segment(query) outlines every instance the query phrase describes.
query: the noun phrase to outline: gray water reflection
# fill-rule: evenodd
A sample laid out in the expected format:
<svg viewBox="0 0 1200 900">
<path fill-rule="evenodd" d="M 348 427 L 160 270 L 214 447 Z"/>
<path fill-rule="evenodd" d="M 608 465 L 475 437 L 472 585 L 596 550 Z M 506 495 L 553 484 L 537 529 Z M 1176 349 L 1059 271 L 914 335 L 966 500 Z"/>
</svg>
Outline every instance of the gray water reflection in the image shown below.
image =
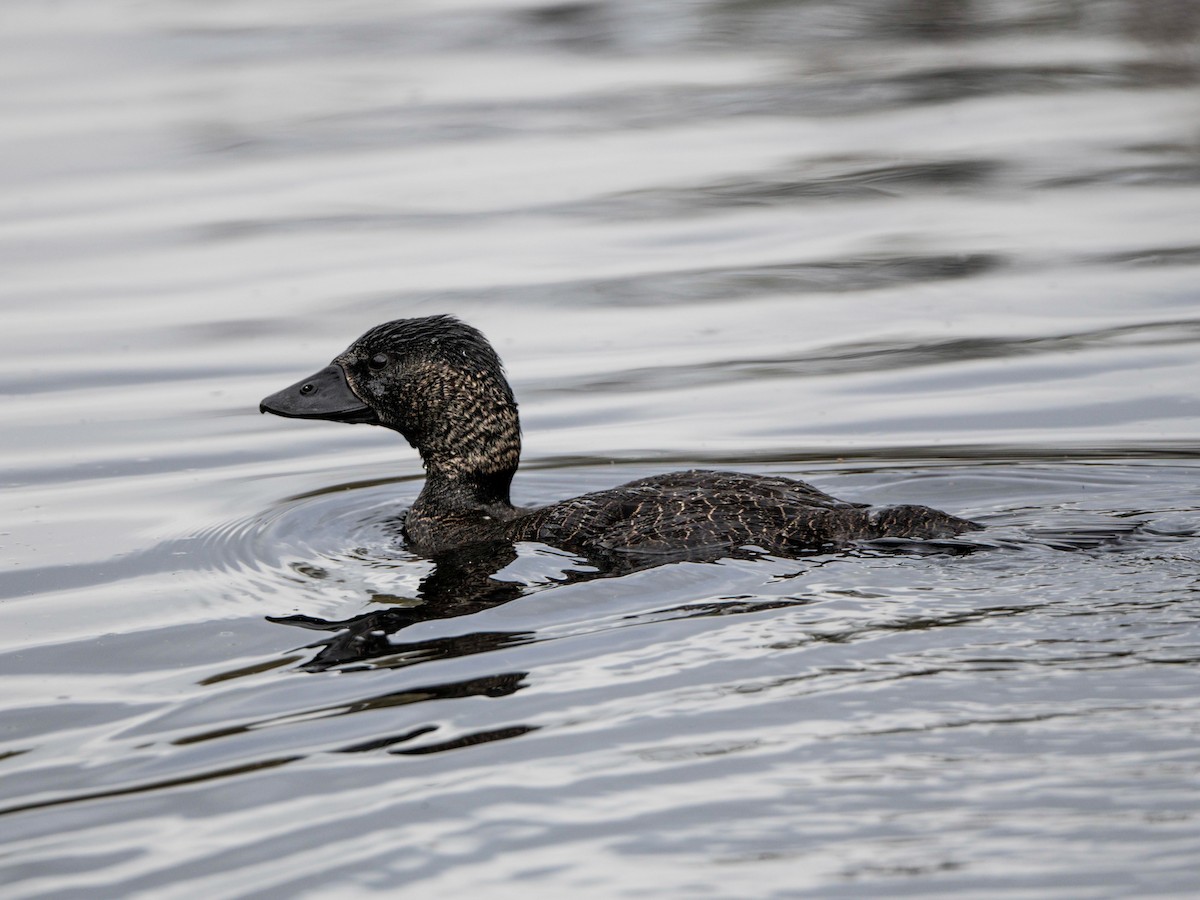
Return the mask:
<svg viewBox="0 0 1200 900">
<path fill-rule="evenodd" d="M 0 267 L 3 521 L 0 525 L 0 877 L 10 897 L 396 895 L 605 896 L 1189 895 L 1199 846 L 1196 670 L 1200 654 L 1197 475 L 1200 5 L 1184 0 L 976 0 L 475 2 L 341 5 L 68 3 L 8 2 L 0 12 Z M 382 319 L 441 312 L 460 314 L 494 339 L 522 404 L 527 452 L 515 499 L 539 504 L 667 469 L 714 466 L 808 478 L 838 496 L 879 504 L 925 502 L 987 523 L 971 546 L 879 545 L 791 560 L 760 556 L 664 565 L 611 577 L 551 547 L 525 546 L 476 562 L 419 559 L 396 540 L 395 517 L 419 490 L 417 458 L 382 431 L 260 420 L 253 404 Z"/>
</svg>

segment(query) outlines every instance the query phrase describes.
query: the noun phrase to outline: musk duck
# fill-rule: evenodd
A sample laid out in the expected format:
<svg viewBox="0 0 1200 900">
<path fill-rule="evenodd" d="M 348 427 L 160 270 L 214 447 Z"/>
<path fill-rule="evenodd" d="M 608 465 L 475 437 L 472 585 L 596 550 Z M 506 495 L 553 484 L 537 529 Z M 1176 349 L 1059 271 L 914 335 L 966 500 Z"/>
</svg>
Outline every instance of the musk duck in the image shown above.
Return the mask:
<svg viewBox="0 0 1200 900">
<path fill-rule="evenodd" d="M 521 443 L 517 405 L 496 352 L 478 329 L 445 315 L 392 321 L 371 329 L 319 372 L 262 400 L 260 411 L 287 417 L 380 425 L 399 432 L 419 453 L 427 476 L 423 488 L 404 519 L 403 534 L 413 550 L 430 556 L 482 543 L 536 541 L 588 556 L 622 554 L 680 558 L 717 555 L 749 546 L 785 556 L 843 547 L 853 542 L 892 538 L 923 539 L 947 538 L 982 526 L 929 507 L 908 505 L 874 509 L 835 498 L 806 483 L 782 477 L 699 470 L 656 475 L 536 508 L 519 508 L 510 503 L 510 485 L 519 463 Z"/>
</svg>

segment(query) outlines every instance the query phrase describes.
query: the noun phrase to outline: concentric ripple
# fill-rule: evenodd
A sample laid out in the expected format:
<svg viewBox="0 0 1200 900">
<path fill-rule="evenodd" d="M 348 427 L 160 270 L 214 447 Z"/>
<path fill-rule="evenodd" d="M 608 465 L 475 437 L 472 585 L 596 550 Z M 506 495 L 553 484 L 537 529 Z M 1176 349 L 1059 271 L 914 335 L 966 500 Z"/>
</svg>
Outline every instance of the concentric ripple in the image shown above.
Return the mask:
<svg viewBox="0 0 1200 900">
<path fill-rule="evenodd" d="M 407 504 L 402 488 L 391 482 L 366 486 L 343 484 L 290 498 L 253 515 L 224 522 L 200 531 L 190 541 L 193 562 L 199 569 L 244 579 L 244 589 L 263 596 L 286 591 L 293 600 L 298 593 L 326 604 L 336 597 L 389 596 L 399 600 L 415 597 L 420 579 L 431 566 L 404 549 L 400 529 Z"/>
</svg>

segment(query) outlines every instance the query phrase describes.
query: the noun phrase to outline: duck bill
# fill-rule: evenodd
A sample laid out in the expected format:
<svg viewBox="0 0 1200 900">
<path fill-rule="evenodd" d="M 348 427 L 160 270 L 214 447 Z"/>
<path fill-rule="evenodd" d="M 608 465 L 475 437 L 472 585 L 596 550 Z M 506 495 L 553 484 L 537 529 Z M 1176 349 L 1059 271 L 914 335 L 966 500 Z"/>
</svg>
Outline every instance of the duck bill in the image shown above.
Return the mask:
<svg viewBox="0 0 1200 900">
<path fill-rule="evenodd" d="M 270 413 L 285 417 L 307 419 L 322 419 L 341 422 L 379 424 L 375 412 L 354 394 L 340 365 L 333 364 L 315 374 L 263 399 L 259 407 L 261 413 Z"/>
</svg>

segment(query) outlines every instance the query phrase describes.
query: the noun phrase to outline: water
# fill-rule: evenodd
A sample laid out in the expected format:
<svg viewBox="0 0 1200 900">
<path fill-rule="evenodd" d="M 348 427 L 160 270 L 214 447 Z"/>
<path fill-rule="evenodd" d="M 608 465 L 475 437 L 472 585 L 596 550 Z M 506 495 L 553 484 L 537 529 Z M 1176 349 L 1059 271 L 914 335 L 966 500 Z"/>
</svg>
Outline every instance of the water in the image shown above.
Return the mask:
<svg viewBox="0 0 1200 900">
<path fill-rule="evenodd" d="M 1200 875 L 1199 510 L 1200 8 L 1189 2 L 710 2 L 249 4 L 9 2 L 0 11 L 0 278 L 4 520 L 0 525 L 0 879 L 5 897 L 430 895 L 545 896 L 1188 896 Z M 711 465 L 804 478 L 847 500 L 927 503 L 986 523 L 969 547 L 870 547 L 794 560 L 764 557 L 669 565 L 608 579 L 549 546 L 439 569 L 396 542 L 392 518 L 420 489 L 416 455 L 385 430 L 260 418 L 257 400 L 315 369 L 380 320 L 454 312 L 492 337 L 521 401 L 526 449 L 516 500 L 539 504 L 671 468 Z"/>
</svg>

